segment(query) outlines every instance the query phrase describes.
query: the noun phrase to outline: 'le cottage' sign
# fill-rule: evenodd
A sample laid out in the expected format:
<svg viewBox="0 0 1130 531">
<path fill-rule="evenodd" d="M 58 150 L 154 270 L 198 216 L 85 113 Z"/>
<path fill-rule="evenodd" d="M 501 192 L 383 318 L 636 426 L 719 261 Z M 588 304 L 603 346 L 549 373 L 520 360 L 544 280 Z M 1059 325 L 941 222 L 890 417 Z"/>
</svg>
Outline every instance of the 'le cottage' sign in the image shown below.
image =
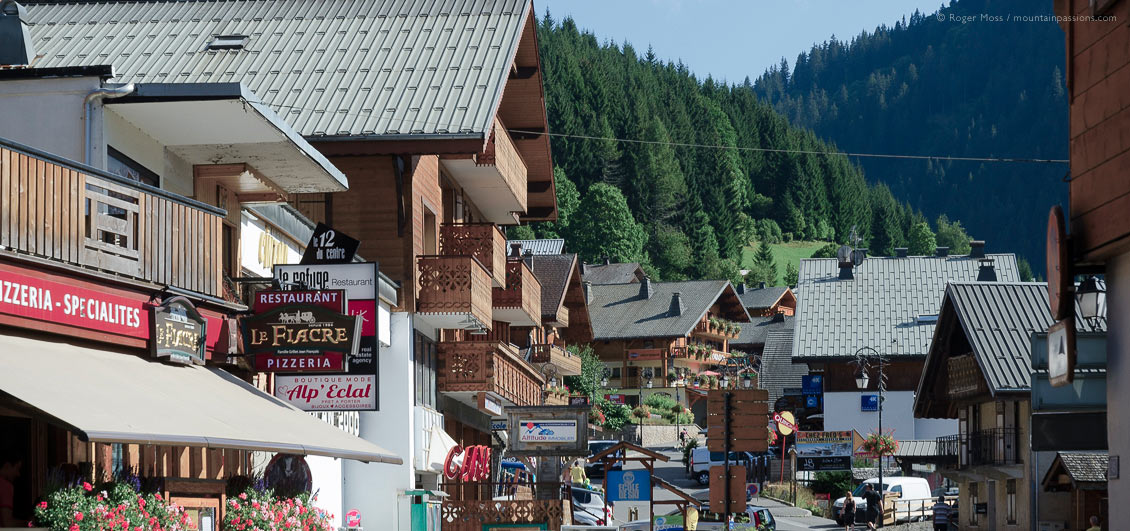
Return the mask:
<svg viewBox="0 0 1130 531">
<path fill-rule="evenodd" d="M 178 296 L 167 299 L 160 305 L 152 308 L 150 351 L 153 357 L 164 358 L 172 362 L 188 364 L 204 364 L 206 339 L 207 320 L 199 314 L 192 302 L 184 297 Z"/>
</svg>

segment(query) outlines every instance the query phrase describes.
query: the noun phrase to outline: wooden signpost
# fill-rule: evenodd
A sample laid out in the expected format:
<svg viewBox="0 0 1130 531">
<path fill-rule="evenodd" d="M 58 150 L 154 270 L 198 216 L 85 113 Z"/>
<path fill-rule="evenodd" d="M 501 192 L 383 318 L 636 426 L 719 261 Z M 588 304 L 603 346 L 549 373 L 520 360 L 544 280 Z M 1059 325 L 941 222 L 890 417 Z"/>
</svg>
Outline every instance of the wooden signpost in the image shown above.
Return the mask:
<svg viewBox="0 0 1130 531">
<path fill-rule="evenodd" d="M 720 512 L 728 517 L 735 512 L 745 512 L 747 470 L 745 466 L 731 466 L 730 452 L 763 452 L 768 450 L 767 430 L 768 420 L 768 392 L 760 389 L 712 390 L 707 399 L 708 449 L 712 452 L 724 452 L 724 465 L 710 468 L 710 506 L 712 512 Z"/>
</svg>

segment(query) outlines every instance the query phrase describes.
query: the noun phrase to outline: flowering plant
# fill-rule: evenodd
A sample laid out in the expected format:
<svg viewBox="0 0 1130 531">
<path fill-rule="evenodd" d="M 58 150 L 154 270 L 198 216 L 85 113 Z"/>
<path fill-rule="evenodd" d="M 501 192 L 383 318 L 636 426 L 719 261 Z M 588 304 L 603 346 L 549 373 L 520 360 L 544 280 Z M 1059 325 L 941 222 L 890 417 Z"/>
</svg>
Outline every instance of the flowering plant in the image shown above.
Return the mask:
<svg viewBox="0 0 1130 531">
<path fill-rule="evenodd" d="M 332 515 L 312 503 L 317 499 L 308 493 L 302 493 L 293 498 L 275 498 L 270 490 L 265 491 L 249 489 L 229 499 L 224 518 L 224 529 L 231 530 L 279 531 L 286 530 L 317 531 L 333 531 Z"/>
<path fill-rule="evenodd" d="M 107 484 L 108 490 L 95 491 L 91 484 L 85 482 L 80 485 L 65 487 L 51 493 L 35 507 L 33 524 L 56 531 L 96 531 L 119 528 L 125 531 L 177 531 L 196 529 L 194 525 L 182 507 L 166 501 L 157 493 L 140 493 L 128 483 Z"/>
<path fill-rule="evenodd" d="M 864 441 L 861 448 L 872 455 L 877 456 L 892 455 L 899 449 L 899 443 L 893 436 L 893 431 L 886 433 L 871 433 Z"/>
</svg>

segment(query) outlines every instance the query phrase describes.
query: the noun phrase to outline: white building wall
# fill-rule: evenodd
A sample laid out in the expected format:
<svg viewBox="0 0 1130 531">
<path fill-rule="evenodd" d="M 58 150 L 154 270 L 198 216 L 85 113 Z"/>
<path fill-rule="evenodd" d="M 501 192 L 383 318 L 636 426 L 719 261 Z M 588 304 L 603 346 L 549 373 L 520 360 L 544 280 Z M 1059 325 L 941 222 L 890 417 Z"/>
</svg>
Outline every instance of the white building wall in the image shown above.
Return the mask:
<svg viewBox="0 0 1130 531">
<path fill-rule="evenodd" d="M 1130 529 L 1130 503 L 1112 503 L 1116 500 L 1121 501 L 1130 500 L 1130 253 L 1125 253 L 1108 261 L 1106 265 L 1106 279 L 1108 292 L 1107 381 L 1107 429 L 1109 454 L 1111 459 L 1128 457 L 1127 467 L 1119 467 L 1119 475 L 1116 479 L 1108 476 L 1109 512 L 1109 529 Z"/>
<path fill-rule="evenodd" d="M 343 460 L 338 458 L 319 456 L 306 456 L 305 460 L 310 467 L 312 480 L 312 492 L 317 494 L 316 505 L 328 511 L 333 515 L 332 524 L 335 528 L 342 526 L 343 510 Z"/>
<path fill-rule="evenodd" d="M 4 115 L 0 122 L 0 137 L 76 161 L 84 162 L 84 97 L 101 86 L 100 78 L 93 77 L 8 80 L 0 82 L 0 107 Z"/>
<path fill-rule="evenodd" d="M 958 429 L 957 421 L 948 419 L 915 419 L 913 413 L 914 391 L 891 391 L 883 393 L 883 431 L 888 432 L 893 429 L 895 438 L 899 440 L 924 439 L 932 439 L 940 436 L 956 434 Z M 826 392 L 824 398 L 824 428 L 829 431 L 854 430 L 865 436 L 878 430 L 878 413 L 873 411 L 861 411 L 861 396 L 866 393 L 855 392 Z M 865 394 L 876 394 L 872 391 Z"/>
<path fill-rule="evenodd" d="M 381 350 L 379 354 L 379 388 L 380 412 L 362 412 L 360 416 L 360 436 L 402 458 L 404 464 L 366 463 L 350 460 L 344 461 L 344 511 L 356 509 L 360 512 L 363 528 L 372 529 L 408 531 L 410 524 L 410 514 L 399 509 L 400 493 L 414 487 L 414 439 L 417 435 L 414 428 L 414 385 L 412 356 L 413 330 L 410 314 L 395 311 L 390 317 L 392 346 Z"/>
</svg>

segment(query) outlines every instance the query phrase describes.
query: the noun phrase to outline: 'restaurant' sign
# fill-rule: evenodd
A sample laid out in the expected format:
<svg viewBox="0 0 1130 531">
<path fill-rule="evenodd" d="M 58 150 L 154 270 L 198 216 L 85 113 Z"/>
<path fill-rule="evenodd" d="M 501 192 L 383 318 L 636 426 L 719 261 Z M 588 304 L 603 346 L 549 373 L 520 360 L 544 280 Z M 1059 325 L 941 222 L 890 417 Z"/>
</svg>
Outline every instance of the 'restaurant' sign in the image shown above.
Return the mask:
<svg viewBox="0 0 1130 531">
<path fill-rule="evenodd" d="M 152 308 L 150 351 L 154 357 L 165 358 L 173 362 L 188 364 L 205 364 L 205 347 L 207 336 L 207 321 L 197 311 L 192 302 L 183 297 L 177 296 L 166 300 L 160 305 Z"/>
<path fill-rule="evenodd" d="M 342 374 L 326 375 L 280 375 L 275 376 L 274 396 L 306 411 L 374 410 L 377 404 L 376 385 L 371 376 Z"/>
<path fill-rule="evenodd" d="M 284 291 L 264 290 L 255 294 L 254 311 L 258 313 L 265 312 L 282 306 L 293 305 L 310 305 L 322 307 L 340 313 L 345 313 L 345 290 L 302 290 Z"/>
</svg>

